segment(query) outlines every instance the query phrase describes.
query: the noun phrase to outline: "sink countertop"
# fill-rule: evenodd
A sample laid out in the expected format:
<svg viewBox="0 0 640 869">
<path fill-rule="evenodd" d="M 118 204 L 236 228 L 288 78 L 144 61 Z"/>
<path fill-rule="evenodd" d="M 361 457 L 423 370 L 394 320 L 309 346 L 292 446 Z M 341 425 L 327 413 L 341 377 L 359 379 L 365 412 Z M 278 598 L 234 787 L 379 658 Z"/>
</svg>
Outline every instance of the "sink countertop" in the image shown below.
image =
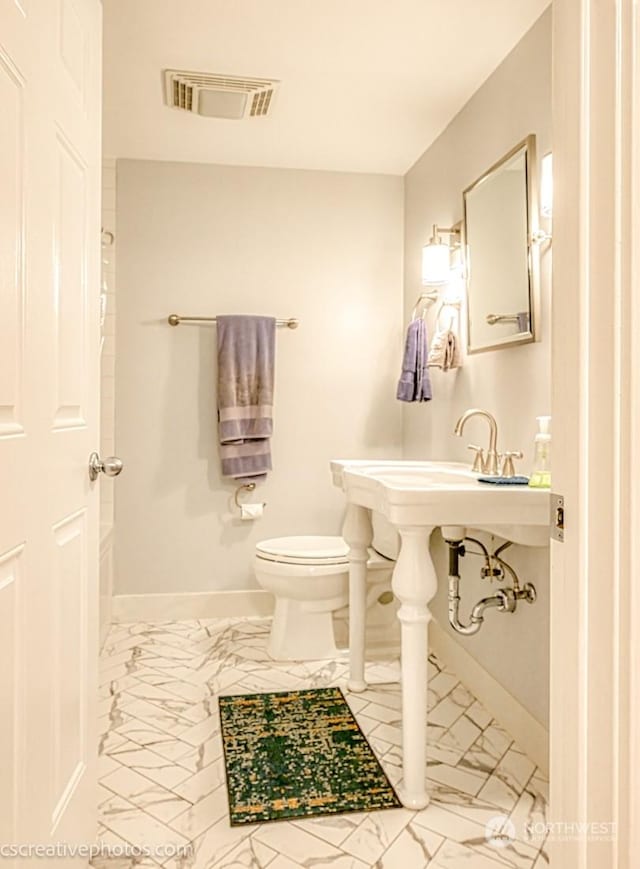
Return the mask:
<svg viewBox="0 0 640 869">
<path fill-rule="evenodd" d="M 382 513 L 394 524 L 443 525 L 458 525 L 483 529 L 513 540 L 516 535 L 507 536 L 506 531 L 518 526 L 549 527 L 549 490 L 531 488 L 526 485 L 499 486 L 478 482 L 478 475 L 465 464 L 449 462 L 436 462 L 353 460 L 333 460 L 330 465 L 335 485 L 343 489 L 349 501 Z"/>
</svg>

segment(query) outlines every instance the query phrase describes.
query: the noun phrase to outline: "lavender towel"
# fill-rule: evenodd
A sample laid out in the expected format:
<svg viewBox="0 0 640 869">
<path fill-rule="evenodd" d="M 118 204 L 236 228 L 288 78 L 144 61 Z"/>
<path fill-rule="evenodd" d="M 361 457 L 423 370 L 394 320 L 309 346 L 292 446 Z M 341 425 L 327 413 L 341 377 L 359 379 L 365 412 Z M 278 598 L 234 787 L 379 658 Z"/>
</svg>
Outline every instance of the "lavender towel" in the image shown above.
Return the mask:
<svg viewBox="0 0 640 869">
<path fill-rule="evenodd" d="M 398 384 L 396 398 L 402 401 L 411 402 L 423 402 L 431 400 L 432 396 L 431 385 L 427 364 L 428 352 L 426 325 L 423 319 L 419 318 L 410 323 L 407 331 L 401 375 Z"/>
<path fill-rule="evenodd" d="M 230 315 L 217 317 L 218 363 L 218 411 L 220 452 L 223 476 L 239 479 L 263 479 L 271 468 L 270 438 L 273 430 L 273 403 L 275 347 L 275 318 L 265 317 Z"/>
</svg>

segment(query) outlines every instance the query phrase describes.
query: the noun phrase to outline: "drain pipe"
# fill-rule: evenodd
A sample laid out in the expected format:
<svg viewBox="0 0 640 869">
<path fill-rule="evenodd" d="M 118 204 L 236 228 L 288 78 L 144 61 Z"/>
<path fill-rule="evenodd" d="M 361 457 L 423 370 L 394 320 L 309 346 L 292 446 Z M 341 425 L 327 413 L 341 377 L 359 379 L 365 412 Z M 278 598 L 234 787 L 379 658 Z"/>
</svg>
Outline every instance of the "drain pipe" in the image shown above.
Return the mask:
<svg viewBox="0 0 640 869">
<path fill-rule="evenodd" d="M 482 599 L 476 603 L 472 610 L 469 623 L 465 624 L 460 621 L 459 612 L 461 599 L 459 592 L 460 575 L 459 570 L 459 559 L 465 555 L 464 538 L 453 540 L 446 539 L 449 551 L 448 592 L 448 612 L 450 625 L 459 633 L 465 635 L 475 635 L 480 629 L 484 621 L 484 611 L 489 608 L 495 608 L 500 612 L 515 612 L 518 599 L 524 599 L 531 603 L 535 602 L 536 596 L 535 588 L 529 582 L 521 590 L 518 586 L 517 579 L 513 571 L 509 566 L 509 571 L 515 578 L 515 587 L 497 590 L 496 594 Z M 500 564 L 504 564 L 501 559 L 497 559 Z M 487 561 L 489 557 L 485 550 Z"/>
</svg>

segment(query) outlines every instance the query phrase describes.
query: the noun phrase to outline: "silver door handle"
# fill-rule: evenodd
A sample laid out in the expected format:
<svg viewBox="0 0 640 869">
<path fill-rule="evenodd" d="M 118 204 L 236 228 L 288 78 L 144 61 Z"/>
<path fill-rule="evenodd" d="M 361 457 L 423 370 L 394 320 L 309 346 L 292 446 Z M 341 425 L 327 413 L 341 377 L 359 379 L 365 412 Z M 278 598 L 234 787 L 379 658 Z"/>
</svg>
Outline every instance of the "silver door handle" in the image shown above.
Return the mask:
<svg viewBox="0 0 640 869">
<path fill-rule="evenodd" d="M 120 474 L 123 468 L 123 463 L 121 459 L 114 456 L 105 458 L 103 461 L 97 452 L 93 452 L 89 458 L 89 477 L 91 481 L 95 481 L 101 472 L 107 476 L 114 477 Z"/>
</svg>

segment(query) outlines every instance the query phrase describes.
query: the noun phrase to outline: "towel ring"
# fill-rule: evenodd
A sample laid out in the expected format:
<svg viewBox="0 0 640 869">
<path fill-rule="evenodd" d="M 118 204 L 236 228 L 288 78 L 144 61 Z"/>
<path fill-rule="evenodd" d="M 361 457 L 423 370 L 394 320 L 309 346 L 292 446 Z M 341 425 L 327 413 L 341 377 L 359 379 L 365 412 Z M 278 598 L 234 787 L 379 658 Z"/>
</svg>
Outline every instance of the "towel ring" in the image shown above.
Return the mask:
<svg viewBox="0 0 640 869">
<path fill-rule="evenodd" d="M 461 306 L 461 301 L 443 302 L 441 304 L 436 317 L 436 327 L 437 331 L 450 331 L 453 327 L 455 318 Z M 449 324 L 448 325 L 447 330 L 442 329 L 441 322 L 441 316 L 446 307 L 454 309 L 450 314 Z"/>
<path fill-rule="evenodd" d="M 415 320 L 419 307 L 422 302 L 426 302 L 428 303 L 423 310 L 421 316 L 423 319 L 429 309 L 438 299 L 438 290 L 431 290 L 420 295 L 416 301 L 412 312 L 411 319 L 413 321 Z"/>
</svg>

